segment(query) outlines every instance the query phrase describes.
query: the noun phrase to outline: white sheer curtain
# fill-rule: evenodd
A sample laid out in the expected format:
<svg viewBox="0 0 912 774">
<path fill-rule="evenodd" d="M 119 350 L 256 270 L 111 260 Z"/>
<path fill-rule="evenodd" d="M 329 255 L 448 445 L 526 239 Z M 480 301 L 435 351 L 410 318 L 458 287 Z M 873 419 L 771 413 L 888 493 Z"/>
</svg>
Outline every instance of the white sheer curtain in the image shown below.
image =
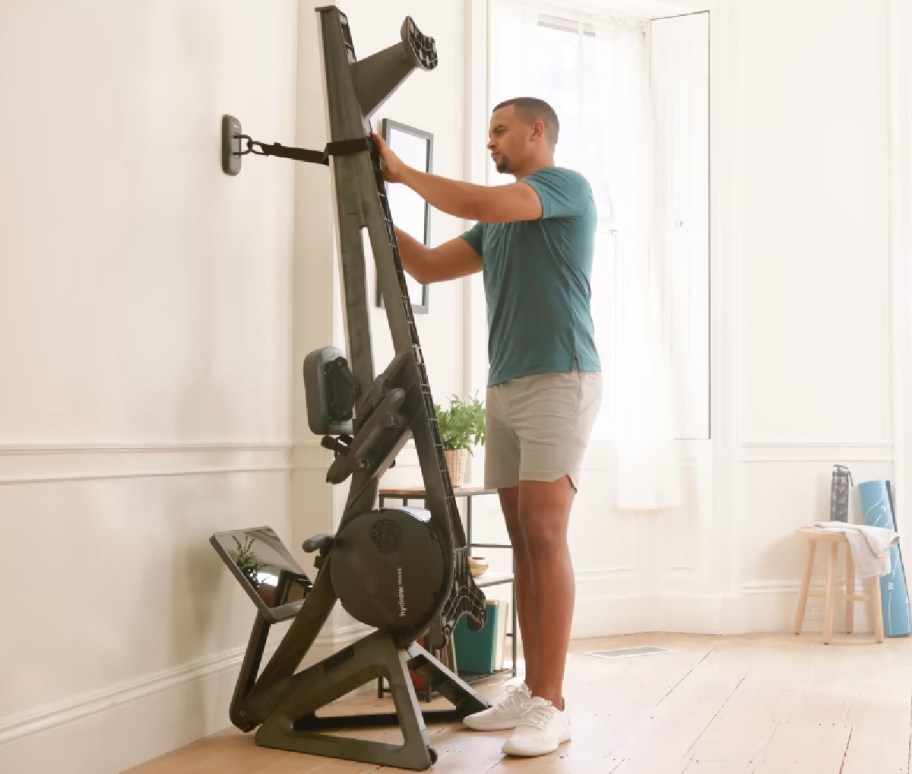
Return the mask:
<svg viewBox="0 0 912 774">
<path fill-rule="evenodd" d="M 617 506 L 626 510 L 648 510 L 674 507 L 680 503 L 680 480 L 675 428 L 670 352 L 662 333 L 668 326 L 661 303 L 665 272 L 653 235 L 653 146 L 648 48 L 645 27 L 634 21 L 580 16 L 533 0 L 491 0 L 490 46 L 490 106 L 513 96 L 538 96 L 553 105 L 562 124 L 555 163 L 581 171 L 591 183 L 600 215 L 593 275 L 593 311 L 604 379 L 603 408 L 592 438 L 614 440 L 617 450 Z"/>
</svg>

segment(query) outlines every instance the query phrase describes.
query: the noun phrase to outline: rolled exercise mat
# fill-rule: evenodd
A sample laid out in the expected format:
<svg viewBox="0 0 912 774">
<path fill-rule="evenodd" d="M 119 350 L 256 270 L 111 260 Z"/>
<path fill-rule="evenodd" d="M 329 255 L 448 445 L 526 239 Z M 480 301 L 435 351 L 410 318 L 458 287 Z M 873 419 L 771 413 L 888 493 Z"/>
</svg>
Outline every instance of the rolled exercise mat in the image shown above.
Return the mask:
<svg viewBox="0 0 912 774">
<path fill-rule="evenodd" d="M 881 602 L 883 611 L 884 631 L 887 637 L 903 636 L 912 633 L 912 616 L 910 616 L 910 603 L 901 555 L 898 544 L 890 548 L 890 572 L 880 578 Z M 881 480 L 860 482 L 857 486 L 861 505 L 864 524 L 894 530 L 896 529 L 889 489 L 889 482 Z"/>
</svg>

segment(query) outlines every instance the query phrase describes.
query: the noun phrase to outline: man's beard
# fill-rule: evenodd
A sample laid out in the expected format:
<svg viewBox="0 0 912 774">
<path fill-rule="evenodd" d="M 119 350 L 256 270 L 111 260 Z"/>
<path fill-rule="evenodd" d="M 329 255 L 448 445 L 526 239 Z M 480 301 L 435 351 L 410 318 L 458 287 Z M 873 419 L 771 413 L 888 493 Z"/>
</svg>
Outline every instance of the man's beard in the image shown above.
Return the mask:
<svg viewBox="0 0 912 774">
<path fill-rule="evenodd" d="M 509 162 L 505 156 L 501 156 L 500 160 L 496 162 L 495 166 L 498 173 L 504 174 L 509 172 Z"/>
</svg>

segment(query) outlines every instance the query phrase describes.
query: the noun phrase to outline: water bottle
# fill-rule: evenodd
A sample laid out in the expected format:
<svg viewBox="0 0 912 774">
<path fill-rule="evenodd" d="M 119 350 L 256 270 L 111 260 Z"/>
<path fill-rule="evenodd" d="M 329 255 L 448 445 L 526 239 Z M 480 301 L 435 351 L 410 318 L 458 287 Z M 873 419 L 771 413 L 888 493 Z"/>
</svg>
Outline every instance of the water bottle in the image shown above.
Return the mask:
<svg viewBox="0 0 912 774">
<path fill-rule="evenodd" d="M 853 482 L 851 474 L 848 467 L 836 464 L 832 474 L 831 490 L 830 521 L 848 522 L 849 500 L 849 492 Z"/>
</svg>

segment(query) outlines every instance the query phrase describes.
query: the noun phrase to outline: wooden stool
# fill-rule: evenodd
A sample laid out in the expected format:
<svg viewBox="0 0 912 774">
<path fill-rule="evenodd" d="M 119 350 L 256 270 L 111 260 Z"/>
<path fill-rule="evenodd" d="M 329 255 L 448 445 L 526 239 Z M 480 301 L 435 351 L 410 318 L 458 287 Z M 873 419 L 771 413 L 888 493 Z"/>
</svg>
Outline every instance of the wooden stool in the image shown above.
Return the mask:
<svg viewBox="0 0 912 774">
<path fill-rule="evenodd" d="M 808 597 L 825 597 L 824 614 L 823 642 L 828 645 L 832 637 L 835 603 L 837 598 L 845 599 L 845 615 L 846 633 L 852 634 L 854 626 L 854 602 L 869 601 L 873 617 L 874 633 L 877 642 L 881 643 L 884 637 L 879 578 L 875 577 L 867 580 L 870 585 L 870 592 L 866 594 L 855 594 L 855 565 L 846 535 L 841 532 L 833 532 L 812 528 L 799 528 L 795 533 L 809 539 L 808 556 L 799 595 L 794 627 L 797 636 L 802 631 Z M 818 543 L 829 544 L 826 586 L 824 592 L 808 592 Z M 844 593 L 837 593 L 836 567 L 840 545 L 845 547 L 845 565 L 846 571 Z"/>
</svg>

